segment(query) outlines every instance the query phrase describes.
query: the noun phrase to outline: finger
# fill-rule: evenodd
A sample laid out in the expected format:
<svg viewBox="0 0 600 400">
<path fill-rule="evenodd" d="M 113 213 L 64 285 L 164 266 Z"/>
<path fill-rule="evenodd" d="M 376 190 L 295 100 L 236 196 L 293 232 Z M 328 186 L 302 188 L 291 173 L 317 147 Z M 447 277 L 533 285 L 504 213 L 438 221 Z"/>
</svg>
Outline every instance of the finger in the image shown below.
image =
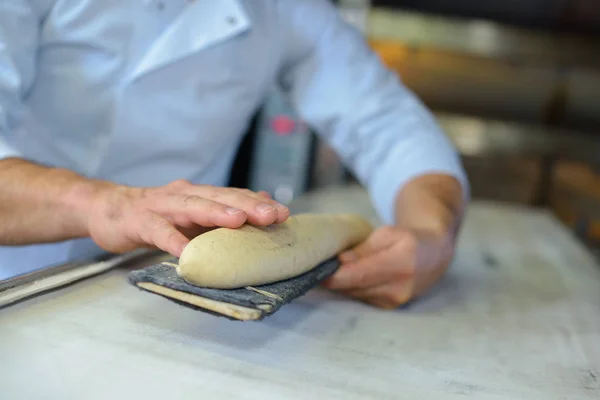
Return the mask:
<svg viewBox="0 0 600 400">
<path fill-rule="evenodd" d="M 216 228 L 211 228 L 201 227 L 197 225 L 193 225 L 195 226 L 189 227 L 176 226 L 176 229 L 180 232 L 187 238 L 191 240 L 202 234 Z"/>
<path fill-rule="evenodd" d="M 254 192 L 244 189 L 238 189 L 211 187 L 199 187 L 194 190 L 194 194 L 243 210 L 246 213 L 248 222 L 257 225 L 263 226 L 275 223 L 280 223 L 286 220 L 289 216 L 289 209 L 283 205 L 269 198 L 261 196 Z"/>
<path fill-rule="evenodd" d="M 254 192 L 250 190 L 246 189 L 241 189 L 240 192 L 243 195 L 249 196 L 255 199 L 259 202 L 259 207 L 263 204 L 268 204 L 275 208 L 277 212 L 277 218 L 271 223 L 281 223 L 285 221 L 289 216 L 290 212 L 288 207 L 274 200 L 268 192 L 264 191 Z M 253 223 L 252 220 L 253 216 L 250 217 L 250 222 Z M 250 211 L 243 208 L 247 213 Z M 228 188 L 224 188 L 225 190 L 229 190 Z M 258 223 L 256 224 L 261 224 L 260 220 Z"/>
<path fill-rule="evenodd" d="M 351 297 L 380 308 L 389 309 L 396 308 L 406 303 L 411 299 L 413 289 L 412 281 L 409 279 L 404 280 L 364 289 L 345 291 L 343 293 Z"/>
<path fill-rule="evenodd" d="M 360 259 L 376 253 L 381 252 L 392 247 L 398 240 L 398 234 L 391 229 L 384 227 L 375 231 L 364 241 L 355 247 L 340 254 L 339 258 L 342 263 L 350 263 L 358 261 Z"/>
<path fill-rule="evenodd" d="M 268 203 L 272 205 L 277 209 L 278 213 L 278 219 L 274 222 L 278 224 L 284 222 L 290 217 L 291 213 L 287 206 L 273 199 L 270 193 L 263 191 L 261 191 L 254 194 L 256 198 L 263 200 L 263 202 L 265 198 L 268 202 Z"/>
<path fill-rule="evenodd" d="M 157 196 L 152 205 L 152 209 L 159 214 L 167 216 L 177 225 L 189 227 L 193 224 L 199 225 L 205 227 L 215 227 L 238 228 L 245 223 L 247 217 L 243 210 L 224 204 L 198 196 L 183 194 L 167 194 L 165 195 Z"/>
<path fill-rule="evenodd" d="M 271 194 L 265 191 L 260 191 L 256 193 L 258 194 L 258 195 L 265 198 L 269 199 L 273 199 L 272 198 Z"/>
<path fill-rule="evenodd" d="M 387 283 L 393 281 L 397 275 L 398 256 L 390 249 L 386 249 L 369 255 L 350 263 L 344 264 L 341 267 L 334 275 L 324 282 L 324 286 L 336 290 L 351 290 L 375 286 Z"/>
<path fill-rule="evenodd" d="M 144 243 L 152 245 L 177 257 L 179 257 L 185 246 L 189 243 L 189 239 L 175 228 L 167 219 L 155 213 L 150 212 L 143 215 L 139 223 L 139 236 Z"/>
</svg>

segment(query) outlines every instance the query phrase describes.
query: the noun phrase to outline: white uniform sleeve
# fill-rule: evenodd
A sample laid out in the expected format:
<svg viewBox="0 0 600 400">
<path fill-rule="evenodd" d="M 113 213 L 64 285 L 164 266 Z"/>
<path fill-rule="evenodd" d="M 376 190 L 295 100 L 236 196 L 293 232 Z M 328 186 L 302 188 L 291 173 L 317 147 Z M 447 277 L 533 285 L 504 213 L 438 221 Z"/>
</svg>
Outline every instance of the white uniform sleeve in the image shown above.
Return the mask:
<svg viewBox="0 0 600 400">
<path fill-rule="evenodd" d="M 22 154 L 10 145 L 11 127 L 17 123 L 18 115 L 22 107 L 22 99 L 33 84 L 36 72 L 36 59 L 39 33 L 40 29 L 40 20 L 36 9 L 35 0 L 1 0 L 0 5 L 0 159 L 18 156 Z"/>
<path fill-rule="evenodd" d="M 394 223 L 394 199 L 404 184 L 418 176 L 430 173 L 446 174 L 457 178 L 462 184 L 466 198 L 470 197 L 468 181 L 456 151 L 429 111 L 400 81 L 397 74 L 386 69 L 358 31 L 344 22 L 336 9 L 325 0 L 279 0 L 280 17 L 283 21 L 285 55 L 284 60 L 282 82 L 299 114 L 325 138 L 369 190 L 374 205 L 384 223 Z"/>
</svg>

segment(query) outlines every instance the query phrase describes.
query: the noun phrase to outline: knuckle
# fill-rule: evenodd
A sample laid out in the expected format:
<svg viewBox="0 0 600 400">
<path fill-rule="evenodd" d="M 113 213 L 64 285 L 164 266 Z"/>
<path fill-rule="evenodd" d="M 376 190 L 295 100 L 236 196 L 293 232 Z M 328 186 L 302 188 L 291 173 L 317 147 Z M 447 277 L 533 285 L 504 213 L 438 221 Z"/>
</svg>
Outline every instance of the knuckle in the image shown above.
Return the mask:
<svg viewBox="0 0 600 400">
<path fill-rule="evenodd" d="M 177 244 L 179 241 L 179 232 L 174 229 L 168 232 L 165 237 L 165 242 L 171 244 Z"/>
<path fill-rule="evenodd" d="M 256 192 L 246 189 L 244 189 L 244 190 L 241 194 L 247 198 L 263 202 L 269 202 L 270 200 L 271 199 L 260 192 Z"/>
<path fill-rule="evenodd" d="M 151 204 L 155 201 L 157 197 L 162 197 L 166 195 L 173 190 L 168 186 L 162 186 L 164 187 L 145 188 L 140 190 L 139 197 L 140 202 L 145 206 L 147 206 Z"/>
<path fill-rule="evenodd" d="M 356 272 L 353 280 L 355 285 L 361 285 L 367 283 L 367 277 L 365 271 L 362 269 L 360 269 L 356 271 Z"/>
<path fill-rule="evenodd" d="M 398 235 L 398 233 L 394 227 L 390 226 L 384 226 L 375 231 L 373 239 L 378 241 L 387 242 L 392 238 L 393 238 Z"/>
<path fill-rule="evenodd" d="M 167 186 L 169 186 L 175 190 L 180 189 L 186 188 L 192 185 L 188 180 L 183 179 L 179 179 L 172 182 Z"/>
<path fill-rule="evenodd" d="M 392 282 L 396 282 L 405 280 L 407 277 L 407 273 L 406 269 L 409 269 L 408 273 L 410 273 L 410 268 L 404 268 L 404 266 L 399 266 L 395 268 L 394 267 L 391 273 L 391 278 Z"/>
<path fill-rule="evenodd" d="M 211 202 L 209 207 L 208 208 L 208 212 L 212 214 L 219 214 L 223 212 L 226 207 L 226 206 L 217 202 Z"/>
<path fill-rule="evenodd" d="M 164 229 L 165 225 L 167 225 L 165 220 L 160 217 L 157 215 L 153 214 L 149 214 L 146 218 L 146 224 L 149 229 L 155 230 Z"/>
<path fill-rule="evenodd" d="M 416 237 L 409 233 L 405 233 L 400 233 L 395 241 L 394 247 L 395 247 L 397 253 L 401 253 L 406 257 L 413 258 L 417 251 L 418 247 L 418 242 Z"/>
<path fill-rule="evenodd" d="M 153 214 L 148 214 L 140 216 L 140 224 L 130 231 L 130 236 L 138 237 L 142 241 L 146 243 L 153 243 L 157 233 L 162 231 L 164 223 L 162 219 L 158 216 Z"/>
<path fill-rule="evenodd" d="M 152 194 L 152 189 L 148 188 L 140 188 L 139 193 L 139 198 L 143 200 L 145 200 L 148 196 Z"/>
<path fill-rule="evenodd" d="M 232 194 L 236 194 L 238 190 L 234 188 L 230 188 L 226 187 L 209 185 L 198 185 L 199 193 L 201 197 L 215 201 L 219 199 L 224 199 L 228 197 Z"/>
<path fill-rule="evenodd" d="M 197 200 L 198 200 L 197 196 L 191 195 L 183 195 L 181 199 L 181 204 L 182 202 L 183 207 L 190 207 L 196 205 L 197 205 Z"/>
<path fill-rule="evenodd" d="M 266 202 L 262 199 L 258 199 L 254 197 L 245 195 L 246 194 L 238 194 L 234 197 L 236 197 L 236 201 L 241 205 L 245 207 L 255 207 Z"/>
<path fill-rule="evenodd" d="M 214 201 L 218 199 L 222 196 L 222 194 L 218 188 L 212 187 L 204 187 L 202 190 L 202 197 Z"/>
<path fill-rule="evenodd" d="M 405 282 L 413 280 L 415 278 L 417 269 L 416 264 L 414 260 L 406 260 L 396 268 L 393 275 L 394 281 L 399 282 Z"/>
<path fill-rule="evenodd" d="M 396 232 L 395 228 L 391 226 L 387 225 L 380 228 L 380 229 L 381 234 L 388 236 L 389 235 L 394 235 Z"/>
<path fill-rule="evenodd" d="M 407 252 L 405 248 L 400 248 L 396 253 L 397 255 L 393 261 L 393 275 L 396 280 L 404 280 L 411 279 L 415 275 L 417 267 L 417 263 L 416 256 L 412 253 Z"/>
</svg>

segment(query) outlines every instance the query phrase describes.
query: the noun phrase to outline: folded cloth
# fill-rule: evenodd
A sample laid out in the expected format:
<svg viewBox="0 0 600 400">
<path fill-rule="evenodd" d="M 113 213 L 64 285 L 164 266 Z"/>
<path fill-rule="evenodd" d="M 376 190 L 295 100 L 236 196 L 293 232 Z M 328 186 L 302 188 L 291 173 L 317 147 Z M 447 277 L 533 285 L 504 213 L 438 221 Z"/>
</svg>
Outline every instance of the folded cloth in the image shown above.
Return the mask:
<svg viewBox="0 0 600 400">
<path fill-rule="evenodd" d="M 181 305 L 234 320 L 260 320 L 274 313 L 284 305 L 301 296 L 330 276 L 337 270 L 340 265 L 338 259 L 334 258 L 324 262 L 307 272 L 296 277 L 271 284 L 234 289 L 216 289 L 200 287 L 189 284 L 176 273 L 177 259 L 170 260 L 131 272 L 129 276 L 130 283 L 143 290 L 157 294 Z"/>
</svg>

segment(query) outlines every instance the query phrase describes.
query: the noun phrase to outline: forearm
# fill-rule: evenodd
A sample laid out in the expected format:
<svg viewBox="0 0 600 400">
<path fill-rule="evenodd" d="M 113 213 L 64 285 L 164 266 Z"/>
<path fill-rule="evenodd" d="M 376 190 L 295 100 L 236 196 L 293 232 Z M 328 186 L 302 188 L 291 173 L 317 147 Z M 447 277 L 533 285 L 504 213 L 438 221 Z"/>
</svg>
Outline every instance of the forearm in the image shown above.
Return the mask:
<svg viewBox="0 0 600 400">
<path fill-rule="evenodd" d="M 408 182 L 396 197 L 395 208 L 396 225 L 401 228 L 414 231 L 423 243 L 428 243 L 434 246 L 423 246 L 424 251 L 416 250 L 417 264 L 423 266 L 415 272 L 412 293 L 412 298 L 419 296 L 428 291 L 445 273 L 454 256 L 457 236 L 462 222 L 466 206 L 465 192 L 457 179 L 443 175 L 425 175 Z M 430 253 L 430 248 L 440 249 Z"/>
<path fill-rule="evenodd" d="M 11 158 L 0 160 L 0 227 L 0 245 L 21 245 L 54 242 L 88 236 L 86 220 L 89 206 L 95 193 L 111 183 L 89 180 L 71 171 L 64 169 L 44 167 L 21 159 Z"/>
</svg>

